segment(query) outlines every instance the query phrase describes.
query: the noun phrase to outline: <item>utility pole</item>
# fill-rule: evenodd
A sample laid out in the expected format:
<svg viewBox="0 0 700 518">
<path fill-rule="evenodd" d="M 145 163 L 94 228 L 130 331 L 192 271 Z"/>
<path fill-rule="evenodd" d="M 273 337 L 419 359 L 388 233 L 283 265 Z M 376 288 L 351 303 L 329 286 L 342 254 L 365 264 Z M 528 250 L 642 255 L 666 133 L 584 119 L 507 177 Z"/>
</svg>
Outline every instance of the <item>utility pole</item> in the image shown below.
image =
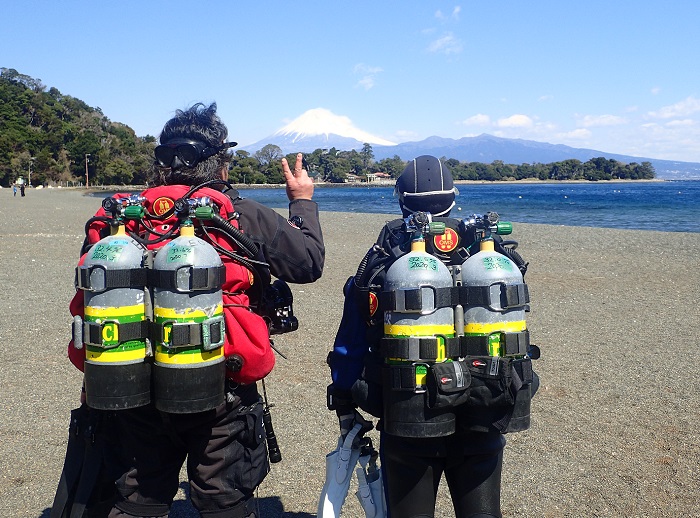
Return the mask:
<svg viewBox="0 0 700 518">
<path fill-rule="evenodd" d="M 86 188 L 88 188 L 89 184 L 88 162 L 88 159 L 91 155 L 88 153 L 86 153 L 85 156 L 85 176 Z"/>
<path fill-rule="evenodd" d="M 29 162 L 28 181 L 28 187 L 31 187 L 31 178 L 32 164 L 35 159 L 34 157 L 30 157 Z"/>
</svg>

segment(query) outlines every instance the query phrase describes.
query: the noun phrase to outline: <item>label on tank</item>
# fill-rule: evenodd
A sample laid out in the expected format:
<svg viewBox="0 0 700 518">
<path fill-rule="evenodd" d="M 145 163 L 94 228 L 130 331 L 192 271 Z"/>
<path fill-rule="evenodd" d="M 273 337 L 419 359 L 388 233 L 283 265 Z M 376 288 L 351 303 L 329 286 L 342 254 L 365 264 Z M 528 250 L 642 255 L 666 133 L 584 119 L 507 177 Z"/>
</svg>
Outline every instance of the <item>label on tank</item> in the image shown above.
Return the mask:
<svg viewBox="0 0 700 518">
<path fill-rule="evenodd" d="M 166 258 L 167 263 L 178 262 L 192 262 L 194 250 L 191 246 L 174 245 L 169 247 Z"/>
<path fill-rule="evenodd" d="M 114 262 L 118 261 L 126 243 L 125 241 L 115 241 L 117 240 L 109 242 L 108 244 L 96 244 L 93 248 L 91 259 L 94 260 L 100 260 L 110 262 Z"/>
<path fill-rule="evenodd" d="M 425 270 L 438 271 L 438 261 L 436 258 L 420 256 L 413 257 L 408 257 L 408 270 Z"/>
<path fill-rule="evenodd" d="M 507 257 L 501 257 L 491 256 L 489 257 L 483 258 L 483 265 L 486 270 L 498 270 L 513 271 L 513 264 Z"/>
</svg>

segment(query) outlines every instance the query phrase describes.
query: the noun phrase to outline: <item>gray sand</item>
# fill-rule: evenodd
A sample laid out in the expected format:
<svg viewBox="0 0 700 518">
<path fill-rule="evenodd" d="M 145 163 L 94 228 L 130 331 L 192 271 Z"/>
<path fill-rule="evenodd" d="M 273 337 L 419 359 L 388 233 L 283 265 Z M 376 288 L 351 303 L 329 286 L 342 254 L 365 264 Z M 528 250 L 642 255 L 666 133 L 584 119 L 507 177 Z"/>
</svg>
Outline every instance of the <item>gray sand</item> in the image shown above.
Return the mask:
<svg viewBox="0 0 700 518">
<path fill-rule="evenodd" d="M 700 285 L 700 234 L 613 230 L 516 223 L 513 237 L 521 242 L 518 250 L 531 263 L 527 278 L 533 302 L 528 321 L 533 341 L 541 347 L 543 357 L 535 364 L 543 385 L 533 404 L 533 428 L 509 437 L 504 464 L 502 500 L 505 517 L 660 516 L 700 516 L 700 364 L 697 360 L 700 329 L 697 296 Z M 82 239 L 84 222 L 99 206 L 100 200 L 67 190 L 28 190 L 26 198 L 13 197 L 10 189 L 0 189 L 0 280 L 6 291 L 0 307 L 0 373 L 4 394 L 0 419 L 0 517 L 47 517 L 64 459 L 69 411 L 77 405 L 82 377 L 66 358 L 70 319 L 67 306 L 73 292 L 73 271 Z M 266 385 L 283 457 L 258 491 L 264 516 L 314 517 L 324 474 L 324 455 L 336 446 L 337 420 L 325 407 L 325 389 L 330 377 L 325 360 L 341 315 L 341 288 L 389 216 L 323 212 L 322 218 L 328 252 L 324 278 L 312 285 L 293 286 L 300 331 L 278 337 L 275 343 L 289 359 L 280 358 Z M 181 491 L 170 515 L 174 517 L 196 516 Z M 454 515 L 443 486 L 436 516 L 447 517 Z M 349 494 L 344 516 L 361 516 L 354 496 Z"/>
</svg>

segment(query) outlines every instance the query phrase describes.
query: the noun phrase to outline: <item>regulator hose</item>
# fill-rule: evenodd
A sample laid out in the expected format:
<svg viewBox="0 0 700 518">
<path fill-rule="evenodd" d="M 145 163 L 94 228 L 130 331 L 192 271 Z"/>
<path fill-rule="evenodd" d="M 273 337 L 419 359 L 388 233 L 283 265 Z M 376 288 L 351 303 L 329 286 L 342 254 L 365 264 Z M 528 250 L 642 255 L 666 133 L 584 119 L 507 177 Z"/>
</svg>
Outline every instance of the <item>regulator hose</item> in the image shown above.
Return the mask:
<svg viewBox="0 0 700 518">
<path fill-rule="evenodd" d="M 499 253 L 505 255 L 514 262 L 524 277 L 528 267 L 528 264 L 522 257 L 515 249 L 515 247 L 507 246 L 503 245 L 510 245 L 515 244 L 516 247 L 518 242 L 508 241 L 506 242 L 495 242 L 495 247 Z"/>
<path fill-rule="evenodd" d="M 210 221 L 218 228 L 230 235 L 230 236 L 248 257 L 253 258 L 257 258 L 259 250 L 255 242 L 249 237 L 244 234 L 227 220 L 215 213 Z"/>
</svg>

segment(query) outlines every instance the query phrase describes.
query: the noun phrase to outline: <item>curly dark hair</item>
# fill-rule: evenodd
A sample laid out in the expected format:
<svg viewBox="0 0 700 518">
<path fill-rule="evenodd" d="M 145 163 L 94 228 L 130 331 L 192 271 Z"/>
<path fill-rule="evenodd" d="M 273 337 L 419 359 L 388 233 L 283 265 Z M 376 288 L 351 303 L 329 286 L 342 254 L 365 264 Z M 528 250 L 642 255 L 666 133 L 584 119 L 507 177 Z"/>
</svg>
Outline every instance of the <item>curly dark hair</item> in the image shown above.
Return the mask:
<svg viewBox="0 0 700 518">
<path fill-rule="evenodd" d="M 166 123 L 159 137 L 159 142 L 163 144 L 177 138 L 185 138 L 203 142 L 212 147 L 220 146 L 226 139 L 228 135 L 228 129 L 216 113 L 217 106 L 214 101 L 208 106 L 198 103 L 185 110 L 177 110 L 174 117 Z M 176 168 L 164 167 L 155 162 L 148 174 L 149 185 L 171 185 L 175 184 L 194 185 L 221 178 L 220 172 L 222 167 L 227 166 L 232 159 L 226 148 L 205 160 L 200 161 L 193 169 L 182 165 Z"/>
</svg>

